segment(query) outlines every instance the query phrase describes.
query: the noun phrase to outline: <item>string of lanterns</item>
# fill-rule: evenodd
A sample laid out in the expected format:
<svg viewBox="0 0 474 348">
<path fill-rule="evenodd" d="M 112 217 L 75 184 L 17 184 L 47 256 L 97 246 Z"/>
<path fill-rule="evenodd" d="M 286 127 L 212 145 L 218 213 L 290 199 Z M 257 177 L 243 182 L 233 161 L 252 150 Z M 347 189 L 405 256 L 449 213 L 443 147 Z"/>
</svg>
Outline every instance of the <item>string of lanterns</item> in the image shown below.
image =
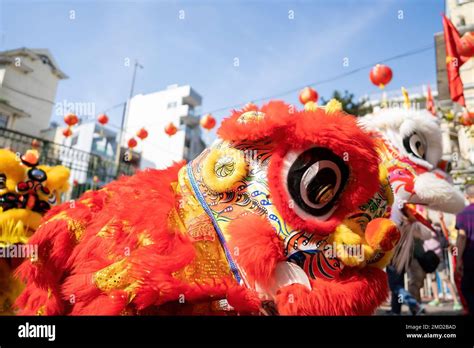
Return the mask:
<svg viewBox="0 0 474 348">
<path fill-rule="evenodd" d="M 133 148 L 134 149 L 138 144 L 138 141 L 137 141 L 134 136 L 127 141 L 127 145 L 129 150 L 129 156 L 131 160 Z M 147 130 L 143 127 L 136 132 L 136 137 L 137 137 L 142 141 L 143 141 L 147 138 L 149 134 Z"/>
<path fill-rule="evenodd" d="M 371 83 L 383 90 L 390 82 L 393 77 L 392 69 L 388 66 L 383 64 L 377 64 L 370 70 L 369 77 Z M 305 107 L 305 109 L 311 109 L 317 106 L 319 95 L 316 90 L 308 86 L 301 90 L 299 94 L 299 100 Z M 464 56 L 470 56 L 474 55 L 474 32 L 468 32 L 461 39 L 461 48 L 462 52 L 459 52 Z M 73 134 L 72 127 L 78 124 L 79 120 L 77 116 L 73 114 L 67 114 L 64 118 L 67 128 L 62 131 L 63 135 L 67 138 Z M 200 126 L 205 130 L 210 131 L 216 126 L 217 121 L 211 114 L 207 114 L 200 118 Z M 461 125 L 470 125 L 474 124 L 474 113 L 466 111 L 460 118 Z M 180 129 L 171 122 L 164 127 L 164 132 L 170 137 L 174 136 Z M 141 141 L 145 140 L 149 135 L 148 131 L 143 127 L 134 134 Z M 109 123 L 109 117 L 105 114 L 99 114 L 96 120 L 102 127 Z M 127 145 L 130 150 L 134 149 L 138 144 L 137 138 L 133 137 L 127 141 Z M 252 102 L 246 105 L 253 105 Z"/>
<path fill-rule="evenodd" d="M 382 89 L 391 81 L 393 75 L 392 71 L 387 65 L 378 64 L 371 69 L 369 77 L 372 83 Z M 311 109 L 317 106 L 319 95 L 316 90 L 308 86 L 301 90 L 299 96 L 299 100 L 305 107 L 305 109 Z M 73 134 L 72 127 L 80 121 L 77 116 L 73 114 L 68 114 L 63 118 L 68 127 L 63 130 L 63 135 L 67 138 Z M 215 118 L 210 114 L 207 114 L 200 118 L 200 126 L 207 131 L 211 130 L 216 126 L 217 122 Z M 178 128 L 171 122 L 164 127 L 164 132 L 170 137 L 174 136 L 178 131 Z M 97 118 L 98 122 L 102 127 L 109 123 L 109 117 L 105 114 L 100 114 Z M 149 136 L 148 132 L 145 128 L 142 128 L 136 133 L 136 137 L 143 141 Z M 127 141 L 127 145 L 130 150 L 134 149 L 138 144 L 138 143 L 134 136 Z M 465 42 L 466 50 L 474 49 L 472 38 L 472 35 L 464 40 Z M 253 106 L 253 103 L 248 103 L 245 108 L 249 105 Z"/>
<path fill-rule="evenodd" d="M 62 131 L 62 134 L 67 138 L 73 135 L 72 127 L 78 124 L 79 120 L 78 116 L 74 114 L 70 113 L 64 116 L 64 122 L 66 123 L 67 127 L 67 128 Z"/>
</svg>

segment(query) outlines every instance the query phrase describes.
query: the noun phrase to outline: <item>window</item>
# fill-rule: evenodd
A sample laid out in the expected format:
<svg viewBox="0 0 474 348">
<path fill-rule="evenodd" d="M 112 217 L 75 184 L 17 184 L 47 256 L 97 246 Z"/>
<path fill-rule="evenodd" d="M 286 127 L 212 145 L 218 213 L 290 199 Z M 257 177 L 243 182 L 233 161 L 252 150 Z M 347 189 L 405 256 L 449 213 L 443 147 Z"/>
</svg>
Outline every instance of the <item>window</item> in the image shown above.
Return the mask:
<svg viewBox="0 0 474 348">
<path fill-rule="evenodd" d="M 0 127 L 5 128 L 7 127 L 8 121 L 8 116 L 0 114 Z"/>
<path fill-rule="evenodd" d="M 71 142 L 71 146 L 73 146 L 77 145 L 78 141 L 78 136 L 76 136 L 72 138 Z"/>
<path fill-rule="evenodd" d="M 177 107 L 177 103 L 175 100 L 174 102 L 170 102 L 167 104 L 167 108 L 169 109 L 171 108 L 175 108 Z"/>
<path fill-rule="evenodd" d="M 99 137 L 101 138 L 97 138 L 93 139 L 92 148 L 92 153 L 102 156 L 110 157 L 111 158 L 114 156 L 115 152 L 115 139 L 113 138 Z"/>
</svg>

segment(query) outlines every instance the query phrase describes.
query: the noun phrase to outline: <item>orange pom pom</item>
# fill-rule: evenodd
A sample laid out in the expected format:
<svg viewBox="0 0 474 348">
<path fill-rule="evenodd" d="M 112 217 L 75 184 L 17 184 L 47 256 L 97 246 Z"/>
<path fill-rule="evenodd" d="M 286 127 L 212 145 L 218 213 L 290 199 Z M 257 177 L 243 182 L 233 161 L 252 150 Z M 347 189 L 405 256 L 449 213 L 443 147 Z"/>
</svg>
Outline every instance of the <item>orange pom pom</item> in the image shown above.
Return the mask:
<svg viewBox="0 0 474 348">
<path fill-rule="evenodd" d="M 395 223 L 388 219 L 384 218 L 376 218 L 370 222 L 367 226 L 365 233 L 365 237 L 368 243 L 373 249 L 378 250 L 387 251 L 391 250 L 395 247 L 398 242 L 400 238 L 400 233 Z"/>
</svg>

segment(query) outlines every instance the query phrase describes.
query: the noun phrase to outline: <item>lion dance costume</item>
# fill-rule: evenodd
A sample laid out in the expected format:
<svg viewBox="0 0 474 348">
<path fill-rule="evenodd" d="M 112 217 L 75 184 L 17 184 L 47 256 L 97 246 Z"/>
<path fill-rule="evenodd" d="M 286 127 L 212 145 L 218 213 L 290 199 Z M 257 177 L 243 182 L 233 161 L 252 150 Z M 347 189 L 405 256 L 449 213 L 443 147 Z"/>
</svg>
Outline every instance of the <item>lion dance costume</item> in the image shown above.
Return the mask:
<svg viewBox="0 0 474 348">
<path fill-rule="evenodd" d="M 165 170 L 147 170 L 130 177 L 123 177 L 98 191 L 88 192 L 72 205 L 68 203 L 54 208 L 46 215 L 41 226 L 29 241 L 39 247 L 39 259 L 23 262 L 17 274 L 28 283 L 16 303 L 21 314 L 58 315 L 225 315 L 248 314 L 313 315 L 371 315 L 387 296 L 387 279 L 383 271 L 399 238 L 398 229 L 388 218 L 393 200 L 386 170 L 379 166 L 379 157 L 372 138 L 357 125 L 355 118 L 342 112 L 335 101 L 322 108 L 298 111 L 286 104 L 274 101 L 260 108 L 253 106 L 237 111 L 224 121 L 218 132 L 220 139 L 189 164 L 177 163 Z"/>
<path fill-rule="evenodd" d="M 45 212 L 61 201 L 61 194 L 68 190 L 69 170 L 61 165 L 53 167 L 38 165 L 38 154 L 36 150 L 29 150 L 25 155 L 20 156 L 6 149 L 0 149 L 0 250 L 1 254 L 0 263 L 0 314 L 13 314 L 12 304 L 23 288 L 23 284 L 13 276 L 13 272 L 25 257 L 36 257 L 35 252 L 27 252 L 18 248 L 26 244 L 28 239 L 38 227 Z"/>
<path fill-rule="evenodd" d="M 419 110 L 407 108 L 389 108 L 361 118 L 360 125 L 369 131 L 377 143 L 380 152 L 383 165 L 388 171 L 395 198 L 394 211 L 398 214 L 392 215 L 392 219 L 399 223 L 398 213 L 406 204 L 413 205 L 419 204 L 434 210 L 455 214 L 459 212 L 464 208 L 465 202 L 462 193 L 450 183 L 447 173 L 440 168 L 445 164 L 442 160 L 442 136 L 439 124 L 436 118 L 426 110 Z"/>
</svg>

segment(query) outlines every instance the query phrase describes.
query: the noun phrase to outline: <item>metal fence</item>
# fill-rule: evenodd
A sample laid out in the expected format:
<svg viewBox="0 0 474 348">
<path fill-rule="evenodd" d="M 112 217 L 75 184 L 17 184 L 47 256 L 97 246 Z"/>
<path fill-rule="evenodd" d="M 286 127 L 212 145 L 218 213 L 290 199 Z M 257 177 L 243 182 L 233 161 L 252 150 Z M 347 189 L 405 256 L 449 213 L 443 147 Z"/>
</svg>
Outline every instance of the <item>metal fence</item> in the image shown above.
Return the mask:
<svg viewBox="0 0 474 348">
<path fill-rule="evenodd" d="M 78 197 L 87 190 L 93 190 L 98 188 L 122 175 L 130 175 L 135 172 L 135 168 L 129 163 L 125 163 L 121 162 L 118 169 L 114 159 L 111 159 L 63 145 L 15 131 L 0 127 L 0 148 L 8 148 L 14 152 L 24 154 L 27 150 L 32 148 L 32 143 L 35 139 L 37 143 L 40 156 L 40 164 L 52 166 L 58 165 L 62 165 L 70 169 L 71 175 L 70 174 L 71 191 L 67 196 L 70 200 Z"/>
</svg>

